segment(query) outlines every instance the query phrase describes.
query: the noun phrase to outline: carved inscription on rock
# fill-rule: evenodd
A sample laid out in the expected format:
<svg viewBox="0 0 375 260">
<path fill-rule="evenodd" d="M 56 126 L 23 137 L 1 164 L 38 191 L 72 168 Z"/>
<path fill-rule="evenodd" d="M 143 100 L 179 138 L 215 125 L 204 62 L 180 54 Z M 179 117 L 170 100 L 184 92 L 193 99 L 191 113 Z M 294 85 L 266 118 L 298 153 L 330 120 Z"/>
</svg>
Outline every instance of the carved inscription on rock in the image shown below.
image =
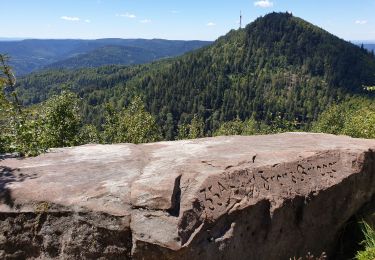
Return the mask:
<svg viewBox="0 0 375 260">
<path fill-rule="evenodd" d="M 277 164 L 270 167 L 250 168 L 239 170 L 228 170 L 222 174 L 208 179 L 199 191 L 199 196 L 203 211 L 201 216 L 207 221 L 214 220 L 225 212 L 229 212 L 239 207 L 245 207 L 261 199 L 269 199 L 274 195 L 280 196 L 281 193 L 287 196 L 292 193 L 300 193 L 303 187 L 310 187 L 310 189 L 316 189 L 315 184 L 311 185 L 302 185 L 307 182 L 318 183 L 322 181 L 329 181 L 330 178 L 334 178 L 338 174 L 339 154 L 331 155 L 328 160 L 325 156 L 309 158 L 296 163 Z"/>
</svg>

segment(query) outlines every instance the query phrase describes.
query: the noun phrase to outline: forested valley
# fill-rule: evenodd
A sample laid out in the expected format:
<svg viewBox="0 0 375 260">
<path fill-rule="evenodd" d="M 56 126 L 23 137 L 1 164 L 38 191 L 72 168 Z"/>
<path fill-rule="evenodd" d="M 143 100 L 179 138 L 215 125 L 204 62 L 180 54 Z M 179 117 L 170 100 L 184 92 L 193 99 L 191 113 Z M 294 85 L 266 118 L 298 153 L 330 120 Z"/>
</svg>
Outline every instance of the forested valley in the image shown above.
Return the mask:
<svg viewBox="0 0 375 260">
<path fill-rule="evenodd" d="M 374 103 L 375 69 L 375 58 L 374 53 L 343 40 L 307 22 L 288 13 L 271 13 L 254 21 L 244 29 L 233 30 L 210 45 L 176 58 L 167 59 L 143 65 L 127 66 L 111 65 L 97 68 L 65 69 L 50 69 L 30 74 L 15 82 L 5 60 L 2 65 L 2 81 L 0 121 L 2 132 L 0 143 L 0 152 L 19 152 L 24 155 L 35 155 L 50 148 L 92 143 L 115 143 L 124 142 L 141 143 L 162 140 L 172 140 L 221 135 L 243 135 L 264 134 L 291 131 L 310 131 L 349 135 L 354 137 L 375 138 L 375 107 Z"/>
</svg>

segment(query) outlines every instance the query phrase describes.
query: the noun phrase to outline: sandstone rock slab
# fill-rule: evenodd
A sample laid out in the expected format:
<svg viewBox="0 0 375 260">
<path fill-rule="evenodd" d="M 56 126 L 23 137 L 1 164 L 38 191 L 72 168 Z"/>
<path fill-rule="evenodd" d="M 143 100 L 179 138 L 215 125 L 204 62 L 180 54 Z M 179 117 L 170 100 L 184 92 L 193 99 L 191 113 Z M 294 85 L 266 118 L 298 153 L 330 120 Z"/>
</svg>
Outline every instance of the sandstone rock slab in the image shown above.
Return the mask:
<svg viewBox="0 0 375 260">
<path fill-rule="evenodd" d="M 375 193 L 375 141 L 320 134 L 287 133 L 277 135 L 244 137 L 240 136 L 207 138 L 203 139 L 136 145 L 129 144 L 107 145 L 89 145 L 71 148 L 57 149 L 35 158 L 21 159 L 6 159 L 0 162 L 0 258 L 108 259 L 287 259 L 311 252 L 318 256 L 323 251 L 332 255 L 342 229 L 346 222 L 368 202 L 372 199 Z"/>
</svg>

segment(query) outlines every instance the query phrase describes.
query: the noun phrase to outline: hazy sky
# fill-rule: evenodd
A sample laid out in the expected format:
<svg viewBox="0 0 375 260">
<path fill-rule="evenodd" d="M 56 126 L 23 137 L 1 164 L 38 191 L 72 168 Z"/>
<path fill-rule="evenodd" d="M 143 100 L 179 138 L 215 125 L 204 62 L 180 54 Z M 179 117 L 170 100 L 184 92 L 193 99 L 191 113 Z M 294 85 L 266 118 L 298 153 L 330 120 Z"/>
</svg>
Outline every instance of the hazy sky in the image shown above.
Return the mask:
<svg viewBox="0 0 375 260">
<path fill-rule="evenodd" d="M 232 0 L 88 0 L 0 0 L 0 37 L 53 38 L 85 38 L 89 39 L 114 37 L 119 38 L 149 38 L 213 40 L 226 33 L 233 28 L 238 28 L 239 13 L 242 9 L 244 23 L 248 23 L 260 16 L 273 11 L 290 11 L 295 15 L 307 20 L 347 40 L 375 40 L 375 0 Z"/>
</svg>

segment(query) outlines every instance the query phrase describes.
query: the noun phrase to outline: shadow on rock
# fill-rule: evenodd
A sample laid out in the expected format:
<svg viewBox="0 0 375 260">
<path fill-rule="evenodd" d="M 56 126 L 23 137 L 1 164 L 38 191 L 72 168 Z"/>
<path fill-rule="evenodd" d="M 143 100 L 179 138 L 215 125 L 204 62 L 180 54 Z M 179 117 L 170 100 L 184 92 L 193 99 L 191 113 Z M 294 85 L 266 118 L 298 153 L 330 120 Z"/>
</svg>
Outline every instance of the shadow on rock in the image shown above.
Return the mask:
<svg viewBox="0 0 375 260">
<path fill-rule="evenodd" d="M 18 182 L 22 182 L 27 179 L 30 178 L 34 178 L 37 176 L 33 175 L 26 175 L 21 173 L 17 174 L 18 169 L 13 169 L 8 167 L 2 166 L 0 166 L 0 204 L 5 204 L 9 206 L 9 207 L 13 207 L 14 203 L 11 195 L 11 191 L 8 186 L 8 184 Z"/>
</svg>

